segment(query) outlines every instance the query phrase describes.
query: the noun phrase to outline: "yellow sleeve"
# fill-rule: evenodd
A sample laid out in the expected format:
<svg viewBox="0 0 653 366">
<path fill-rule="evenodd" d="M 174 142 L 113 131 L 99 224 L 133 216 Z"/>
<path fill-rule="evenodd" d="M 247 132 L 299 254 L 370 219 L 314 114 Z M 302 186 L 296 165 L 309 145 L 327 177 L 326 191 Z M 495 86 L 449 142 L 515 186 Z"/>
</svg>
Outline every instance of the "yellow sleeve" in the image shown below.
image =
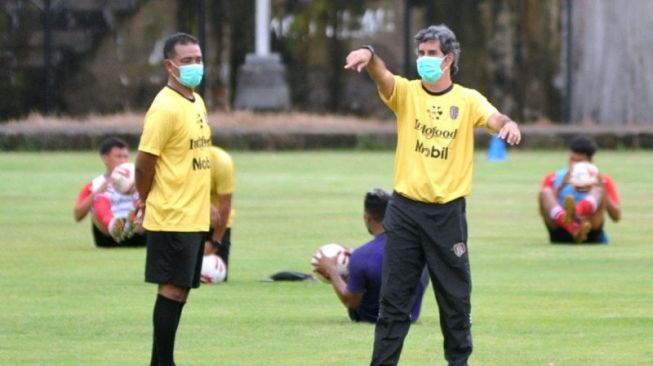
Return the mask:
<svg viewBox="0 0 653 366">
<path fill-rule="evenodd" d="M 153 104 L 148 111 L 146 115 L 142 134 L 139 145 L 138 150 L 159 156 L 163 148 L 171 135 L 173 130 L 172 123 L 175 119 L 174 112 L 167 108 L 163 108 L 159 105 Z"/>
<path fill-rule="evenodd" d="M 230 155 L 224 151 L 214 148 L 212 156 L 212 191 L 216 194 L 232 194 L 235 190 L 235 171 L 233 161 Z"/>
<path fill-rule="evenodd" d="M 470 100 L 472 115 L 472 119 L 474 127 L 483 127 L 487 128 L 487 124 L 489 119 L 492 114 L 498 112 L 498 111 L 482 94 L 475 90 L 470 90 Z"/>
<path fill-rule="evenodd" d="M 219 168 L 220 174 L 217 184 L 217 190 L 218 194 L 232 194 L 235 190 L 235 178 L 233 162 L 231 158 L 227 156 Z"/>
<path fill-rule="evenodd" d="M 389 98 L 385 98 L 383 94 L 377 88 L 377 91 L 383 103 L 391 110 L 396 114 L 398 113 L 398 108 L 404 105 L 404 101 L 406 100 L 406 95 L 409 84 L 409 81 L 401 76 L 395 75 L 393 80 L 395 80 L 391 96 Z"/>
</svg>

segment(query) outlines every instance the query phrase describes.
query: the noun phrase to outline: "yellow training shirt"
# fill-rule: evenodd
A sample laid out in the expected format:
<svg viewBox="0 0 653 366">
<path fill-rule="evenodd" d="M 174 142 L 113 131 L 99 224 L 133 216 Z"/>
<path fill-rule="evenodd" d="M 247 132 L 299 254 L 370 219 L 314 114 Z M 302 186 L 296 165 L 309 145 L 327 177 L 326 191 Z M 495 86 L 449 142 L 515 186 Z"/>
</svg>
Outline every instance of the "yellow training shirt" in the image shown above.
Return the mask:
<svg viewBox="0 0 653 366">
<path fill-rule="evenodd" d="M 220 202 L 217 195 L 224 195 L 233 194 L 235 191 L 235 172 L 233 162 L 231 156 L 221 148 L 215 146 L 212 147 L 210 156 L 211 160 L 211 203 L 218 208 L 220 207 Z M 235 215 L 235 210 L 232 208 L 227 226 L 229 228 L 233 227 L 232 226 Z"/>
<path fill-rule="evenodd" d="M 437 94 L 431 93 L 424 89 L 420 80 L 409 80 L 395 75 L 394 89 L 388 100 L 380 93 L 382 101 L 396 114 L 397 124 L 397 143 L 394 170 L 394 190 L 402 195 L 417 201 L 432 203 L 445 203 L 471 193 L 474 143 L 474 127 L 487 127 L 488 118 L 498 110 L 493 106 L 477 91 L 454 84 L 449 89 Z"/>
<path fill-rule="evenodd" d="M 156 96 L 145 117 L 144 127 L 139 146 L 140 151 L 158 156 L 153 183 L 147 200 L 143 226 L 149 231 L 166 231 L 191 232 L 208 231 L 210 219 L 210 162 L 211 132 L 207 120 L 207 112 L 203 101 L 198 94 L 194 94 L 194 101 L 189 100 L 170 87 L 165 87 Z"/>
</svg>

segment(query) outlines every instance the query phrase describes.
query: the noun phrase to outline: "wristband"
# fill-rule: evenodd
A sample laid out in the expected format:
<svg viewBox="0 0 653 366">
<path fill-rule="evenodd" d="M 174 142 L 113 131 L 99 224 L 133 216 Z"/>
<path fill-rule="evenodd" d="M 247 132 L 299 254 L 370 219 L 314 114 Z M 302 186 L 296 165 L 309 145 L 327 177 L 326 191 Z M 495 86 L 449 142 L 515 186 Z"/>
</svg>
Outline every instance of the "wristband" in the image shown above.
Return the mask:
<svg viewBox="0 0 653 366">
<path fill-rule="evenodd" d="M 212 240 L 212 244 L 214 248 L 215 248 L 219 251 L 223 249 L 223 245 L 220 241 L 216 240 Z"/>
</svg>

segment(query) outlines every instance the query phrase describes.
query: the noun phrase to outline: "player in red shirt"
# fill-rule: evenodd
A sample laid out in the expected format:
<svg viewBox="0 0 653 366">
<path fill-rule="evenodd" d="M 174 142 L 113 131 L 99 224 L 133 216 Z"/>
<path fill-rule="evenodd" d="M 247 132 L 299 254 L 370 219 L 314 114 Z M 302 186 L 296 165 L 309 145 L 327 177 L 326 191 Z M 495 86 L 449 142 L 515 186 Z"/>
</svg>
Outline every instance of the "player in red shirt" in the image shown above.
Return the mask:
<svg viewBox="0 0 653 366">
<path fill-rule="evenodd" d="M 92 231 L 96 246 L 102 247 L 125 246 L 145 246 L 145 240 L 135 215 L 139 201 L 138 194 L 135 189 L 126 194 L 116 191 L 111 183 L 110 177 L 111 173 L 116 166 L 128 161 L 129 155 L 128 145 L 122 140 L 114 137 L 109 137 L 100 144 L 100 156 L 106 168 L 104 173 L 96 177 L 82 188 L 74 207 L 74 220 L 80 222 L 90 211 L 92 218 Z"/>
<path fill-rule="evenodd" d="M 542 182 L 539 197 L 539 203 L 540 211 L 548 231 L 551 243 L 600 243 L 607 244 L 608 239 L 603 229 L 605 218 L 605 212 L 615 222 L 619 221 L 621 217 L 620 199 L 615 185 L 612 179 L 605 173 L 599 173 L 598 182 L 591 186 L 584 188 L 573 187 L 570 183 L 570 173 L 572 165 L 579 162 L 592 162 L 592 157 L 598 148 L 595 142 L 585 137 L 577 137 L 570 142 L 569 166 L 546 175 Z"/>
</svg>

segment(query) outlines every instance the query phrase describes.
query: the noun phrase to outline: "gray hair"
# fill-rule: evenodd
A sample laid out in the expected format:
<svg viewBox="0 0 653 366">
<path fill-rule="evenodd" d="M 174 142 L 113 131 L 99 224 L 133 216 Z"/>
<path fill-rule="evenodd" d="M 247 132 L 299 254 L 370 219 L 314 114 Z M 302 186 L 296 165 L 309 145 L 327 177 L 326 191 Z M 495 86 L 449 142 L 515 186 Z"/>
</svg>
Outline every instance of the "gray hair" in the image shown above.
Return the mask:
<svg viewBox="0 0 653 366">
<path fill-rule="evenodd" d="M 453 75 L 457 73 L 459 68 L 458 66 L 461 50 L 460 44 L 457 40 L 455 35 L 452 30 L 443 24 L 438 25 L 432 25 L 427 28 L 421 30 L 414 36 L 417 48 L 422 43 L 433 40 L 438 40 L 442 51 L 445 55 L 450 53 L 454 53 L 454 62 L 452 65 L 452 69 Z"/>
</svg>

